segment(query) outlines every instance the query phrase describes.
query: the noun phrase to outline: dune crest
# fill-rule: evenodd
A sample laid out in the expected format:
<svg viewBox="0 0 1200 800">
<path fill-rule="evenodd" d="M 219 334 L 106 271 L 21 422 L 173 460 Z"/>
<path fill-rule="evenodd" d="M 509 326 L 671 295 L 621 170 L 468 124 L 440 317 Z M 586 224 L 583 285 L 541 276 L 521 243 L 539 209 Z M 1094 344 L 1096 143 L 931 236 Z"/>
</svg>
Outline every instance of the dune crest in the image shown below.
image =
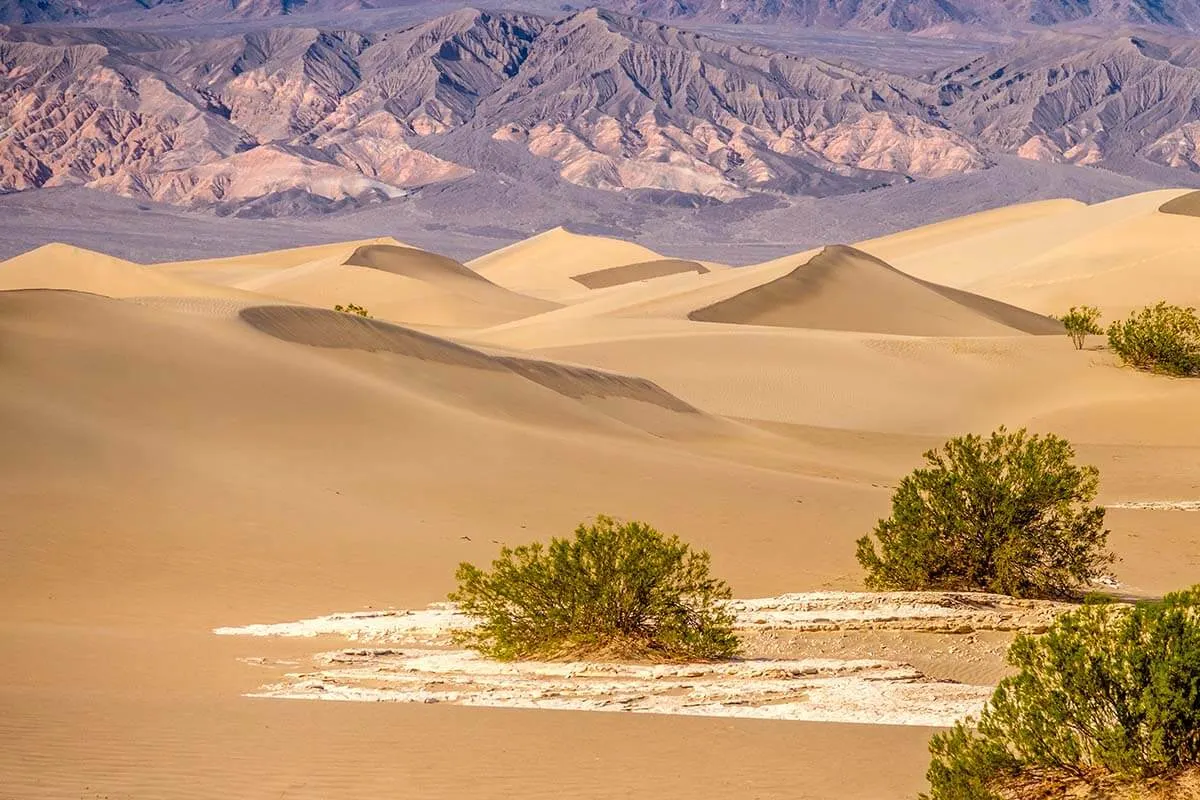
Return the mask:
<svg viewBox="0 0 1200 800">
<path fill-rule="evenodd" d="M 651 381 L 589 368 L 508 356 L 496 356 L 428 334 L 384 322 L 322 309 L 284 306 L 261 306 L 243 309 L 240 314 L 242 320 L 257 329 L 283 340 L 317 347 L 387 352 L 437 363 L 500 372 L 510 372 L 574 400 L 590 397 L 636 400 L 675 412 L 699 414 L 697 409 L 667 392 Z"/>
<path fill-rule="evenodd" d="M 52 288 L 85 292 L 118 298 L 145 296 L 184 297 L 253 297 L 247 293 L 163 273 L 136 263 L 62 243 L 51 243 L 0 263 L 0 290 Z"/>
<path fill-rule="evenodd" d="M 663 255 L 635 243 L 606 237 L 577 234 L 558 227 L 500 249 L 468 262 L 468 266 L 479 274 L 512 290 L 552 300 L 564 300 L 588 291 L 574 280 L 575 276 L 610 268 L 663 260 Z"/>
<path fill-rule="evenodd" d="M 315 258 L 306 260 L 247 257 L 242 263 L 233 258 L 216 265 L 202 265 L 192 268 L 209 277 L 259 294 L 321 308 L 354 303 L 368 308 L 372 315 L 398 323 L 449 328 L 487 327 L 542 313 L 558 306 L 551 302 L 521 295 L 494 284 L 453 259 L 385 240 L 364 243 L 356 242 L 311 251 Z"/>
<path fill-rule="evenodd" d="M 923 281 L 905 274 L 880 259 L 847 245 L 828 246 L 812 259 L 781 277 L 690 313 L 689 318 L 696 321 L 780 327 L 807 328 L 918 336 L 987 336 L 1020 333 L 1047 334 L 1061 333 L 1061 326 L 1049 318 L 976 295 Z"/>
</svg>

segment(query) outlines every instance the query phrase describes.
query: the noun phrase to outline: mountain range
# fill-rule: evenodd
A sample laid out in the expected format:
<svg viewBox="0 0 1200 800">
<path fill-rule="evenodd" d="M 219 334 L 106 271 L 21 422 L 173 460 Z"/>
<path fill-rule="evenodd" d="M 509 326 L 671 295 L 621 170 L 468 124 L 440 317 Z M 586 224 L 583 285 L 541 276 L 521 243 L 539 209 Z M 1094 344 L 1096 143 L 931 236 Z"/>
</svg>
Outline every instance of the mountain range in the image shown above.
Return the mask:
<svg viewBox="0 0 1200 800">
<path fill-rule="evenodd" d="M 603 0 L 599 2 L 552 4 L 518 0 L 505 6 L 544 11 L 596 5 L 629 14 L 663 20 L 695 20 L 725 23 L 783 23 L 810 27 L 876 30 L 917 31 L 944 26 L 982 26 L 998 29 L 1029 26 L 1058 26 L 1089 22 L 1124 25 L 1154 25 L 1186 30 L 1200 30 L 1200 0 L 940 0 L 885 0 L 869 3 L 858 0 Z M 183 17 L 202 20 L 247 19 L 320 12 L 340 13 L 418 5 L 414 0 L 0 0 L 0 22 L 11 24 L 54 21 L 102 20 L 114 16 L 145 20 Z"/>
<path fill-rule="evenodd" d="M 1050 31 L 919 78 L 732 42 L 617 12 L 591 9 L 558 17 L 465 9 L 413 26 L 383 32 L 278 25 L 208 38 L 104 27 L 0 27 L 0 192 L 74 184 L 191 207 L 264 214 L 333 209 L 391 198 L 481 173 L 616 192 L 655 193 L 659 201 L 693 204 L 725 202 L 760 194 L 826 196 L 987 169 L 996 155 L 1105 167 L 1128 174 L 1163 168 L 1200 171 L 1200 53 L 1193 41 L 1165 33 L 1110 36 Z"/>
<path fill-rule="evenodd" d="M 815 27 L 878 30 L 916 31 L 947 25 L 980 26 L 1007 28 L 1023 26 L 1053 26 L 1083 22 L 1126 25 L 1157 25 L 1188 30 L 1200 28 L 1200 4 L 1194 0 L 976 0 L 881 0 L 875 3 L 856 0 L 624 0 L 623 7 L 630 12 L 667 19 L 689 18 L 738 23 L 784 22 Z"/>
</svg>

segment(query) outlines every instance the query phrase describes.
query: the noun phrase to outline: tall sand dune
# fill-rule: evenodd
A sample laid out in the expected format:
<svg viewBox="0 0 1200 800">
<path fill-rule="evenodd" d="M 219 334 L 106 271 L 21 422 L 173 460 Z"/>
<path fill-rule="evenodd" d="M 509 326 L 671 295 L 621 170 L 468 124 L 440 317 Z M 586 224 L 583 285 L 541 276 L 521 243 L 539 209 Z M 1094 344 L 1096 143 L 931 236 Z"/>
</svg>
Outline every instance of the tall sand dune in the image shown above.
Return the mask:
<svg viewBox="0 0 1200 800">
<path fill-rule="evenodd" d="M 330 257 L 267 273 L 238 283 L 238 287 L 287 300 L 325 308 L 353 303 L 367 308 L 372 315 L 400 323 L 443 327 L 468 328 L 486 327 L 538 314 L 558 307 L 554 303 L 512 292 L 487 280 L 453 259 L 412 248 L 383 244 L 361 245 L 349 253 L 339 252 Z"/>
<path fill-rule="evenodd" d="M 852 331 L 921 336 L 990 336 L 1020 333 L 1049 334 L 1062 332 L 1061 325 L 1051 319 L 982 297 L 910 277 L 879 259 L 849 246 L 831 246 L 782 277 L 690 313 L 691 320 L 718 323 Z"/>
<path fill-rule="evenodd" d="M 505 287 L 521 293 L 553 300 L 563 301 L 587 292 L 586 287 L 572 279 L 576 276 L 615 267 L 664 260 L 661 255 L 643 246 L 621 240 L 573 233 L 559 227 L 469 261 L 468 266 L 485 277 Z"/>
</svg>

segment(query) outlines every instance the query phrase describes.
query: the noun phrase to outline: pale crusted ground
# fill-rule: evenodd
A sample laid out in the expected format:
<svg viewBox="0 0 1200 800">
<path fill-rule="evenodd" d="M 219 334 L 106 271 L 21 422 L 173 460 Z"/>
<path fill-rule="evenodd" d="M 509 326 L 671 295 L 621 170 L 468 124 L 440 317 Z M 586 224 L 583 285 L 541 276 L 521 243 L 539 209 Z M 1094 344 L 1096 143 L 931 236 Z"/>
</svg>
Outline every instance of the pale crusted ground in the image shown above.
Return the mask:
<svg viewBox="0 0 1200 800">
<path fill-rule="evenodd" d="M 603 711 L 764 719 L 943 727 L 980 710 L 994 686 L 928 676 L 905 660 L 935 650 L 930 639 L 945 641 L 948 654 L 942 659 L 960 670 L 979 669 L 976 636 L 1006 639 L 995 634 L 1043 631 L 1067 605 L 976 594 L 822 592 L 730 601 L 737 628 L 747 641 L 743 657 L 728 662 L 648 665 L 575 661 L 499 663 L 453 647 L 452 633 L 472 624 L 450 604 L 438 604 L 423 610 L 347 613 L 294 622 L 217 628 L 215 634 L 263 637 L 338 637 L 377 646 L 317 653 L 307 661 L 250 659 L 257 666 L 287 669 L 286 674 L 251 692 L 249 696 L 283 699 L 452 704 L 506 708 Z M 833 634 L 852 637 L 865 632 L 899 634 L 887 659 L 799 656 Z"/>
</svg>

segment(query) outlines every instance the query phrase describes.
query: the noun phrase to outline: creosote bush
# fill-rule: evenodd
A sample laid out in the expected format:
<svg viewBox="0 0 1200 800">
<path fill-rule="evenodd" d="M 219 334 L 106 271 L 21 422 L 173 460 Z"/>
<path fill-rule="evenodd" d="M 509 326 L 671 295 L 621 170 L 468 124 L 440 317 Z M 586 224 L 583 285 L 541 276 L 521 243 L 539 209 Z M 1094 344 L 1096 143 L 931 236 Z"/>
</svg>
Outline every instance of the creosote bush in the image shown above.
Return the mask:
<svg viewBox="0 0 1200 800">
<path fill-rule="evenodd" d="M 1139 369 L 1183 377 L 1200 376 L 1200 319 L 1195 310 L 1160 302 L 1156 306 L 1144 308 L 1134 313 L 1125 321 L 1112 323 L 1108 329 L 1109 347 L 1127 363 Z"/>
<path fill-rule="evenodd" d="M 1098 335 L 1104 332 L 1099 324 L 1100 312 L 1098 308 L 1090 306 L 1073 307 L 1059 320 L 1063 325 L 1076 350 L 1083 350 L 1087 335 Z"/>
<path fill-rule="evenodd" d="M 878 522 L 873 535 L 858 540 L 857 558 L 866 571 L 868 588 L 886 590 L 988 591 L 1022 597 L 1057 598 L 1075 596 L 1114 559 L 1106 550 L 1108 532 L 1104 527 L 1104 508 L 1091 505 L 1098 489 L 1098 470 L 1073 464 L 1074 448 L 1056 435 L 1030 435 L 1023 429 L 1012 434 L 1002 427 L 985 439 L 975 434 L 952 439 L 941 448 L 924 453 L 926 464 L 903 479 L 892 497 L 892 516 Z"/>
<path fill-rule="evenodd" d="M 1044 636 L 1020 636 L 1009 649 L 1008 662 L 1019 671 L 1001 682 L 977 723 L 971 720 L 931 739 L 930 800 L 992 800 L 1022 795 L 1012 789 L 1032 778 L 1043 782 L 1058 779 L 1143 781 L 1200 765 L 1200 585 L 1192 589 L 1131 607 L 1107 603 L 1089 604 L 1060 617 Z"/>
<path fill-rule="evenodd" d="M 366 318 L 370 318 L 370 315 L 366 308 L 352 303 L 351 304 L 345 305 L 338 304 L 334 306 L 334 311 L 352 314 Z"/>
<path fill-rule="evenodd" d="M 723 605 L 732 595 L 727 584 L 709 576 L 709 554 L 692 550 L 675 536 L 666 536 L 643 522 L 622 522 L 600 515 L 594 523 L 579 525 L 572 540 L 554 538 L 547 547 L 538 543 L 512 548 L 504 547 L 489 572 L 465 562 L 457 570 L 458 589 L 449 595 L 478 625 L 459 634 L 460 642 L 490 657 L 501 659 L 590 657 L 661 660 L 717 659 L 733 656 L 738 648 L 731 614 Z"/>
</svg>

